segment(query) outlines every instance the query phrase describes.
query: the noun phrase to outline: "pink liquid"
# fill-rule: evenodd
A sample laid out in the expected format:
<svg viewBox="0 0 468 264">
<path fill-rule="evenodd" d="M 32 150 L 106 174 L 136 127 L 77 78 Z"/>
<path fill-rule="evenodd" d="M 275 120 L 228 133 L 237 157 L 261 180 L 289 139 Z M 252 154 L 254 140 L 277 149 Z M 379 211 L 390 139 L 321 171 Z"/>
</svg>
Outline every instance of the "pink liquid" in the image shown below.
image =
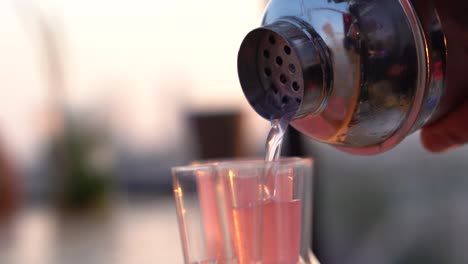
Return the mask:
<svg viewBox="0 0 468 264">
<path fill-rule="evenodd" d="M 229 263 L 228 259 L 236 259 L 238 264 L 250 264 L 255 262 L 265 264 L 297 264 L 300 253 L 301 225 L 301 200 L 293 200 L 293 182 L 286 172 L 269 178 L 266 182 L 266 187 L 274 192 L 275 196 L 265 201 L 258 201 L 258 177 L 244 177 L 235 178 L 231 181 L 225 181 L 223 190 L 225 190 L 222 200 L 227 211 L 226 217 L 221 217 L 219 203 L 215 185 L 214 178 L 201 175 L 197 176 L 200 204 L 200 208 L 205 245 L 203 254 L 207 260 L 196 263 L 211 263 L 213 259 L 220 263 Z M 229 241 L 224 240 L 223 229 L 223 220 L 227 228 Z M 230 248 L 230 256 L 226 256 L 226 248 Z M 189 242 L 187 236 L 184 241 Z M 188 248 L 196 246 L 192 244 Z"/>
<path fill-rule="evenodd" d="M 216 199 L 216 187 L 212 177 L 205 175 L 200 175 L 197 178 L 197 183 L 200 203 L 201 205 L 200 209 L 202 214 L 204 235 L 206 239 L 206 250 L 205 254 L 214 258 L 220 259 L 224 259 L 224 244 L 222 232 L 221 220 L 218 209 Z"/>
<path fill-rule="evenodd" d="M 239 259 L 239 263 L 244 264 L 253 262 L 260 259 L 265 264 L 296 264 L 299 260 L 300 246 L 301 202 L 298 200 L 284 202 L 272 201 L 267 201 L 259 208 L 252 207 L 236 209 L 233 210 L 233 234 L 237 234 L 235 244 Z M 256 230 L 256 221 L 261 221 L 261 230 Z"/>
<path fill-rule="evenodd" d="M 269 202 L 264 205 L 263 220 L 263 231 L 262 233 L 263 245 L 262 249 L 263 263 L 268 264 L 297 264 L 300 251 L 301 204 L 301 201 L 295 200 L 296 201 L 282 202 Z"/>
</svg>

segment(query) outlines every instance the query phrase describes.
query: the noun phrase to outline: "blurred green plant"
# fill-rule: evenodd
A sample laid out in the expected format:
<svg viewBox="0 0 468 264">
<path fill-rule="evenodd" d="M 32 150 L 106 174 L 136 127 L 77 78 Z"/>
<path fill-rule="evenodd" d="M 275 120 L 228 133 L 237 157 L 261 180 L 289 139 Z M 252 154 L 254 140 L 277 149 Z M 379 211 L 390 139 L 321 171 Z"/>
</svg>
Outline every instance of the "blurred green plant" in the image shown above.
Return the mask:
<svg viewBox="0 0 468 264">
<path fill-rule="evenodd" d="M 44 71 L 44 79 L 48 94 L 50 118 L 54 124 L 59 125 L 50 134 L 50 160 L 53 165 L 53 189 L 55 200 L 62 209 L 87 209 L 99 207 L 107 201 L 112 189 L 112 159 L 105 124 L 102 119 L 96 119 L 96 112 L 86 116 L 72 116 L 67 110 L 67 81 L 66 38 L 64 21 L 60 12 L 52 12 L 55 8 L 48 8 L 46 13 L 41 3 L 27 0 L 23 1 L 10 0 L 17 13 L 18 18 L 22 23 L 27 34 L 37 37 L 33 43 L 38 43 L 37 47 L 40 57 L 40 69 Z"/>
<path fill-rule="evenodd" d="M 55 141 L 53 148 L 57 166 L 56 170 L 57 196 L 57 200 L 60 206 L 65 209 L 88 209 L 103 206 L 109 198 L 112 188 L 112 152 L 109 147 L 108 137 L 106 135 L 105 129 L 99 127 L 87 125 L 84 118 L 68 118 L 60 140 Z"/>
</svg>

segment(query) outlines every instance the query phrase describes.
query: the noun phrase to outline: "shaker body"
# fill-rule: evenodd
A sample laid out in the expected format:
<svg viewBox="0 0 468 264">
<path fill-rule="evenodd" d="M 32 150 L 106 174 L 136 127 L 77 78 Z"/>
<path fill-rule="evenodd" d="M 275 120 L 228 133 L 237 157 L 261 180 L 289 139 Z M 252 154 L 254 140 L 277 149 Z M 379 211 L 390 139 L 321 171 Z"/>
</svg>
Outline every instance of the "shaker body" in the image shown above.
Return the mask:
<svg viewBox="0 0 468 264">
<path fill-rule="evenodd" d="M 437 12 L 431 5 L 423 5 L 418 9 L 409 0 L 357 0 L 339 1 L 317 0 L 271 0 L 265 12 L 261 28 L 251 31 L 244 41 L 239 52 L 238 64 L 239 76 L 244 93 L 255 110 L 266 119 L 274 119 L 283 111 L 295 111 L 290 124 L 304 134 L 316 140 L 333 145 L 341 150 L 355 154 L 366 155 L 378 154 L 394 147 L 408 135 L 444 115 L 455 105 L 464 91 L 448 90 L 446 85 L 447 44 Z"/>
</svg>

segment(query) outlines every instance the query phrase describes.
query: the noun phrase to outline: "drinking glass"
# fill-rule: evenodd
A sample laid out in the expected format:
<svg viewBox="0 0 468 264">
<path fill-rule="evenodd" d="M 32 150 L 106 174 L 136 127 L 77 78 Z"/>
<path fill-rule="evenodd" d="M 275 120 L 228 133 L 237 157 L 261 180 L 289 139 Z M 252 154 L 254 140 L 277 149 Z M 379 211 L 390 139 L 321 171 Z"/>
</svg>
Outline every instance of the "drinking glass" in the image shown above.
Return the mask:
<svg viewBox="0 0 468 264">
<path fill-rule="evenodd" d="M 172 168 L 173 183 L 178 215 L 179 227 L 185 263 L 205 263 L 248 264 L 252 263 L 273 264 L 305 264 L 318 263 L 311 251 L 312 178 L 313 160 L 305 158 L 285 158 L 271 162 L 261 160 L 230 160 L 196 163 L 186 166 Z"/>
</svg>

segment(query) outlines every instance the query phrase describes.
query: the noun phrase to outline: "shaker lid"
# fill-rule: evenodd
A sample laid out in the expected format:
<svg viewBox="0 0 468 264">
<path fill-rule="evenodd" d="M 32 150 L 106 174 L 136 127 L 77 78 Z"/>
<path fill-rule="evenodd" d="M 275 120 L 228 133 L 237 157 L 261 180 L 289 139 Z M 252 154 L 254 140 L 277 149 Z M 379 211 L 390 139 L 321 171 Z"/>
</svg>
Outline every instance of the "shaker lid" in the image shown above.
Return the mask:
<svg viewBox="0 0 468 264">
<path fill-rule="evenodd" d="M 326 99 L 329 88 L 329 84 L 326 79 L 326 75 L 331 71 L 327 64 L 318 40 L 318 36 L 313 36 L 309 30 L 297 20 L 284 19 L 254 30 L 247 35 L 242 44 L 238 56 L 238 72 L 241 85 L 246 98 L 257 113 L 263 117 L 270 120 L 279 118 L 290 114 L 293 118 L 320 111 Z"/>
</svg>

